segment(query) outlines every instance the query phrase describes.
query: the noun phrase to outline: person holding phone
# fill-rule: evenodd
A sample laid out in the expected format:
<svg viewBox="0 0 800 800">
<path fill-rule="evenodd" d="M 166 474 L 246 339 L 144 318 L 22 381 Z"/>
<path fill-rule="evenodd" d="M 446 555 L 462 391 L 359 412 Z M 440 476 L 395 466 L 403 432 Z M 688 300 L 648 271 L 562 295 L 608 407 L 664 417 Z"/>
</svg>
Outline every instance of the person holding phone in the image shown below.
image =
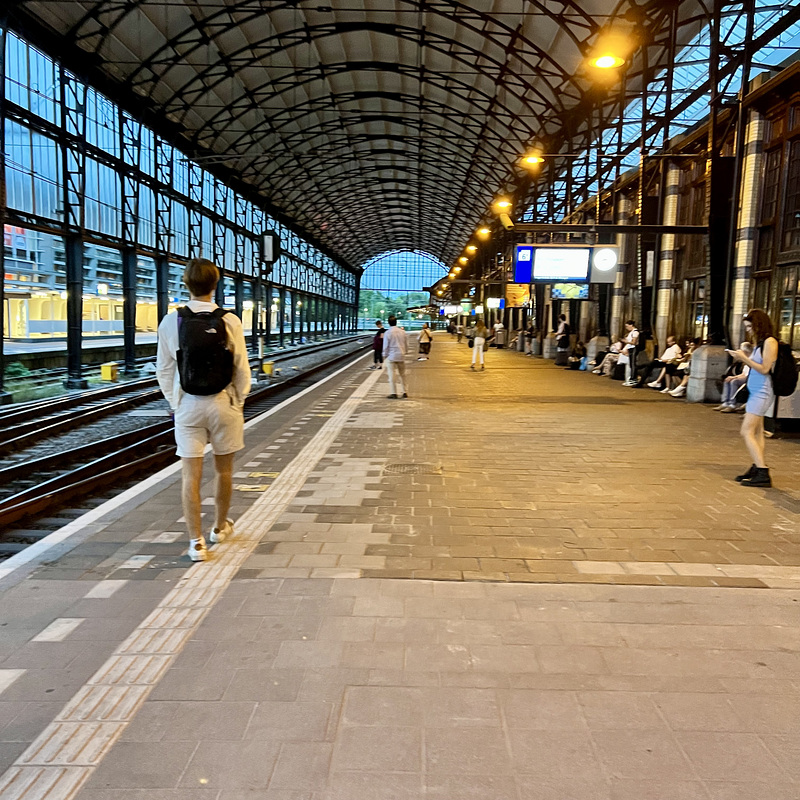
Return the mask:
<svg viewBox="0 0 800 800">
<path fill-rule="evenodd" d="M 762 309 L 753 309 L 743 318 L 745 329 L 754 347 L 753 353 L 749 356 L 742 350 L 726 350 L 735 360 L 740 361 L 750 368 L 747 380 L 748 398 L 741 430 L 741 434 L 753 462 L 749 470 L 735 479 L 744 486 L 771 487 L 771 480 L 765 460 L 765 448 L 764 417 L 774 408 L 775 398 L 772 384 L 771 371 L 777 359 L 778 351 L 778 341 L 774 335 L 772 323 L 768 315 Z"/>
</svg>

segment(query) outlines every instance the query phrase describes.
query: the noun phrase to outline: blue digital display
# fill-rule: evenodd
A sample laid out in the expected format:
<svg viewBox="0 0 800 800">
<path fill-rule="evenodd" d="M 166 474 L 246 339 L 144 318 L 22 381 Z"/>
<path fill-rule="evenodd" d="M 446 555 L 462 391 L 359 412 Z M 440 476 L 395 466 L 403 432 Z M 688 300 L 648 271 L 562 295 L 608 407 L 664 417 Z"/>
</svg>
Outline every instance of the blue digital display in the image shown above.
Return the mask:
<svg viewBox="0 0 800 800">
<path fill-rule="evenodd" d="M 531 245 L 517 245 L 516 248 L 514 266 L 514 283 L 528 284 L 532 283 L 533 259 L 534 247 Z"/>
<path fill-rule="evenodd" d="M 583 282 L 589 279 L 590 258 L 592 251 L 591 247 L 556 245 L 517 245 L 515 251 L 514 274 L 515 283 L 528 284 L 534 282 L 546 283 L 563 282 Z"/>
</svg>

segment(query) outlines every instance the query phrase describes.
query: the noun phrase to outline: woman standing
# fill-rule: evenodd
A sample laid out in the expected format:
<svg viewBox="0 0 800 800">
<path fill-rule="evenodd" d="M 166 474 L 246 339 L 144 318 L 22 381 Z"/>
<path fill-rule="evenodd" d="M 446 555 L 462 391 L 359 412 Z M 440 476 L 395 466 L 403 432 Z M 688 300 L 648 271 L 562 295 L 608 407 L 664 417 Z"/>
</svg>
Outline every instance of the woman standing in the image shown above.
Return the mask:
<svg viewBox="0 0 800 800">
<path fill-rule="evenodd" d="M 480 369 L 484 371 L 484 349 L 489 333 L 483 321 L 479 320 L 475 327 L 471 369 L 475 370 L 476 361 L 480 360 Z"/>
<path fill-rule="evenodd" d="M 774 408 L 775 398 L 772 383 L 771 371 L 776 361 L 778 353 L 778 342 L 774 335 L 772 323 L 768 315 L 762 309 L 752 309 L 744 318 L 744 326 L 755 349 L 749 358 L 743 350 L 726 350 L 735 359 L 741 361 L 750 368 L 747 380 L 748 396 L 741 433 L 753 462 L 748 471 L 736 478 L 743 486 L 770 487 L 771 481 L 765 458 L 764 416 Z"/>
<path fill-rule="evenodd" d="M 432 339 L 432 334 L 427 323 L 423 323 L 419 338 L 419 349 L 420 357 L 416 360 L 421 361 L 427 360 L 430 352 Z"/>
</svg>

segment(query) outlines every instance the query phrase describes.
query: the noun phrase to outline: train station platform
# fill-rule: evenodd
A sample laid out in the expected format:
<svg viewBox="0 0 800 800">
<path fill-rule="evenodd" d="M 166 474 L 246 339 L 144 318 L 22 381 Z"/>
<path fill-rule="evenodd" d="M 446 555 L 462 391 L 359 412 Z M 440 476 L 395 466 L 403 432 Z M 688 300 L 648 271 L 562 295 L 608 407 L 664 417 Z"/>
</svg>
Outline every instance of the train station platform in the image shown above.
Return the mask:
<svg viewBox="0 0 800 800">
<path fill-rule="evenodd" d="M 736 417 L 506 351 L 488 351 L 485 372 L 471 372 L 467 345 L 437 333 L 429 362 L 408 359 L 408 400 L 390 400 L 384 371 L 367 371 L 367 356 L 249 423 L 235 476 L 236 536 L 211 550 L 210 562 L 190 564 L 181 520 L 179 471 L 171 466 L 0 566 L 0 798 L 96 800 L 642 800 L 796 800 L 800 792 L 800 444 L 788 439 L 767 442 L 775 489 L 739 487 L 732 477 L 748 466 Z"/>
</svg>

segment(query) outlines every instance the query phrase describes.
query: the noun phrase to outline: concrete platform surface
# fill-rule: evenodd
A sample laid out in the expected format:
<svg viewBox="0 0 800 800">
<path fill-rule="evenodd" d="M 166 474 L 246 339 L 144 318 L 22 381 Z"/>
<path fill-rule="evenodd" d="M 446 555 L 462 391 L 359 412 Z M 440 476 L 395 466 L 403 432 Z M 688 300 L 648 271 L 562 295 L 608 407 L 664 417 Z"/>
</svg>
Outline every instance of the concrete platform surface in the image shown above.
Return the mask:
<svg viewBox="0 0 800 800">
<path fill-rule="evenodd" d="M 365 359 L 252 424 L 236 472 L 236 536 L 214 549 L 212 561 L 192 566 L 186 559 L 176 470 L 167 470 L 65 532 L 56 547 L 0 566 L 0 797 L 4 799 L 389 800 L 420 798 L 503 800 L 787 799 L 800 797 L 800 507 L 798 442 L 773 440 L 767 445 L 777 488 L 766 491 L 738 487 L 731 477 L 747 465 L 734 417 L 504 351 L 489 351 L 486 372 L 470 372 L 467 347 L 437 334 L 429 362 L 409 361 L 409 400 L 389 400 L 383 372 L 364 372 Z"/>
</svg>

